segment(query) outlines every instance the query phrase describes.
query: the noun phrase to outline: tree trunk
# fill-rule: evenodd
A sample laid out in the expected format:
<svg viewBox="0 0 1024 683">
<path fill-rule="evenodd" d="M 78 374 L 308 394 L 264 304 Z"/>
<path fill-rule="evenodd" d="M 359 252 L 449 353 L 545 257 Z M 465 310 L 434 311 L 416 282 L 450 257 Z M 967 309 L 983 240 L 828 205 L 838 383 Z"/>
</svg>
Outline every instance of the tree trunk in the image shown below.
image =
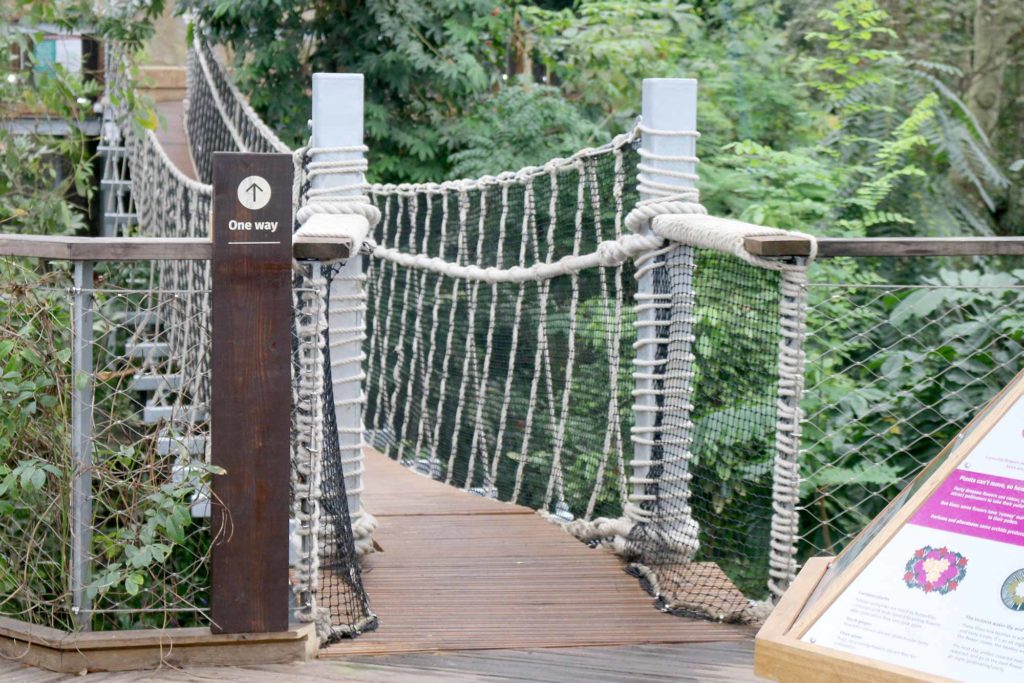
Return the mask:
<svg viewBox="0 0 1024 683">
<path fill-rule="evenodd" d="M 1004 100 L 1004 76 L 1010 58 L 1009 45 L 1011 39 L 1019 29 L 1021 14 L 1020 0 L 977 0 L 974 18 L 974 42 L 971 79 L 967 95 L 967 105 L 979 121 L 984 133 L 990 137 L 994 135 Z"/>
</svg>

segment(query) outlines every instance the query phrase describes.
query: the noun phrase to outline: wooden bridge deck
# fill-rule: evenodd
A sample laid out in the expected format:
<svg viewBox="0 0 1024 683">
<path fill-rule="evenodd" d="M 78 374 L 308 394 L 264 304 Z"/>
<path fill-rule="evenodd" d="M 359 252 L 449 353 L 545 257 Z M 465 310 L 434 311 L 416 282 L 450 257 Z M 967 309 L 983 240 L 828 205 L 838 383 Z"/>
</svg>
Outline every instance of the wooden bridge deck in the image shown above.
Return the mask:
<svg viewBox="0 0 1024 683">
<path fill-rule="evenodd" d="M 155 133 L 169 158 L 182 173 L 194 180 L 198 179 L 189 148 L 184 119 L 184 102 L 177 100 L 155 102 L 155 107 L 162 120 Z"/>
<path fill-rule="evenodd" d="M 476 496 L 421 476 L 376 452 L 368 451 L 364 487 L 365 507 L 378 518 L 379 527 L 374 537 L 384 550 L 365 559 L 363 577 L 372 607 L 381 620 L 380 630 L 331 646 L 320 656 L 329 657 L 426 651 L 603 646 L 655 643 L 695 643 L 721 641 L 746 641 L 752 638 L 752 628 L 681 618 L 658 612 L 636 579 L 624 572 L 621 559 L 603 549 L 591 549 L 529 509 Z"/>
</svg>

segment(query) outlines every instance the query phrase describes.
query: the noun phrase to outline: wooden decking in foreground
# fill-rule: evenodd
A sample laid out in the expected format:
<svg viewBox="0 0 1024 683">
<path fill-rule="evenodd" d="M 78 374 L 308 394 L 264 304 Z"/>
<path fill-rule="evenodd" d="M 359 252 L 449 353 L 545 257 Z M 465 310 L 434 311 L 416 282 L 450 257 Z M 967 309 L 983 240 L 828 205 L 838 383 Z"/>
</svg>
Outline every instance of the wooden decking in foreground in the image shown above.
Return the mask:
<svg viewBox="0 0 1024 683">
<path fill-rule="evenodd" d="M 624 572 L 621 560 L 605 550 L 590 549 L 527 508 L 476 497 L 423 477 L 375 452 L 368 452 L 364 500 L 381 524 L 375 537 L 384 550 L 366 559 L 363 578 L 374 610 L 382 620 L 380 630 L 322 649 L 318 662 L 185 669 L 167 666 L 155 671 L 88 674 L 84 679 L 108 682 L 151 681 L 306 681 L 400 683 L 532 681 L 548 683 L 642 681 L 718 681 L 753 682 L 753 628 L 674 617 L 656 610 L 636 579 Z M 0 660 L 0 680 L 40 683 L 73 678 L 25 666 L 15 660 Z"/>
<path fill-rule="evenodd" d="M 478 497 L 421 476 L 376 452 L 367 451 L 363 498 L 367 509 L 376 516 L 380 525 L 374 537 L 384 550 L 368 557 L 364 563 L 364 584 L 381 624 L 380 630 L 336 644 L 321 652 L 321 657 L 350 657 L 355 655 L 476 650 L 748 641 L 753 637 L 753 628 L 681 618 L 659 612 L 636 579 L 624 572 L 621 559 L 603 549 L 591 549 L 527 508 Z"/>
<path fill-rule="evenodd" d="M 179 669 L 167 667 L 154 671 L 91 674 L 84 676 L 68 676 L 23 666 L 15 662 L 0 660 L 0 681 L 22 683 L 52 683 L 56 681 L 73 681 L 113 683 L 136 683 L 142 681 L 227 681 L 243 683 L 274 683 L 284 681 L 302 683 L 451 683 L 527 681 L 539 683 L 619 683 L 623 681 L 749 683 L 761 681 L 752 674 L 753 642 L 743 641 L 717 643 L 511 650 L 482 650 L 447 653 L 417 653 L 378 656 L 362 655 L 343 660 L 329 659 L 300 664 Z"/>
</svg>

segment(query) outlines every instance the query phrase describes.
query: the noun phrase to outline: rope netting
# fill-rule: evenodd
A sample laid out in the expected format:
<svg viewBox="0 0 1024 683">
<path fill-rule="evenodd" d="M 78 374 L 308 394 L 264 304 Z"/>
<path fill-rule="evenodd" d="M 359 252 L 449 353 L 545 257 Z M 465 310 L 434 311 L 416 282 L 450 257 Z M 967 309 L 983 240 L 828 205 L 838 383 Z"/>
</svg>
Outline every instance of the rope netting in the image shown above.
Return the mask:
<svg viewBox="0 0 1024 683">
<path fill-rule="evenodd" d="M 394 258 L 372 259 L 368 270 L 367 423 L 374 444 L 393 457 L 410 462 L 436 478 L 474 492 L 543 509 L 555 506 L 562 516 L 619 515 L 625 486 L 632 382 L 629 372 L 634 336 L 628 315 L 635 286 L 631 264 L 592 268 L 563 277 L 536 277 L 527 270 L 537 263 L 557 263 L 561 257 L 595 252 L 600 243 L 622 237 L 624 209 L 636 201 L 635 183 L 626 183 L 635 173 L 637 152 L 625 137 L 611 148 L 517 177 L 427 186 L 375 186 L 371 193 L 384 218 L 377 232 L 378 250 L 431 257 L 435 263 L 521 271 L 519 282 L 486 281 L 486 270 L 474 278 L 465 273 L 405 265 Z M 562 215 L 570 230 L 559 230 Z"/>
<path fill-rule="evenodd" d="M 736 257 L 720 244 L 676 231 L 672 238 L 707 247 L 663 246 L 662 238 L 631 234 L 623 223 L 638 200 L 639 137 L 624 135 L 607 147 L 496 178 L 425 185 L 371 186 L 371 195 L 383 215 L 368 272 L 367 427 L 371 444 L 428 476 L 476 494 L 532 507 L 591 544 L 609 543 L 625 556 L 665 609 L 732 620 L 757 618 L 750 603 L 781 592 L 793 574 L 792 481 L 778 490 L 778 478 L 792 478 L 783 461 L 795 461 L 795 422 L 783 437 L 779 381 L 782 299 L 802 296 L 799 288 L 786 290 L 783 271 Z M 653 279 L 650 291 L 637 290 L 645 275 Z M 642 342 L 637 331 L 646 326 L 655 332 Z M 653 311 L 653 320 L 637 320 L 641 310 Z M 633 389 L 638 379 L 647 380 L 647 389 Z M 650 412 L 642 427 L 634 416 Z"/>
<path fill-rule="evenodd" d="M 185 114 L 186 128 L 193 160 L 199 178 L 205 183 L 213 183 L 213 153 L 220 151 L 242 151 L 258 153 L 291 153 L 291 149 L 281 141 L 259 118 L 235 86 L 215 56 L 209 44 L 197 37 L 188 53 L 186 110 Z"/>
<path fill-rule="evenodd" d="M 474 180 L 404 185 L 362 185 L 382 217 L 366 216 L 371 234 L 353 234 L 366 253 L 366 433 L 369 443 L 427 476 L 479 495 L 529 506 L 592 545 L 608 545 L 623 554 L 664 609 L 728 620 L 756 619 L 794 576 L 800 395 L 802 388 L 803 262 L 762 261 L 743 252 L 742 235 L 781 232 L 733 223 L 713 228 L 678 219 L 703 214 L 689 172 L 661 171 L 656 183 L 650 171 L 662 162 L 697 162 L 693 157 L 656 156 L 644 149 L 643 136 L 697 135 L 639 128 L 605 146 L 529 169 Z M 193 149 L 280 149 L 280 143 L 241 98 L 208 48 L 199 42 L 191 63 L 189 123 Z M 327 213 L 356 213 L 340 203 Z"/>
<path fill-rule="evenodd" d="M 341 454 L 330 389 L 331 359 L 326 339 L 327 321 L 326 279 L 331 269 L 315 264 L 296 264 L 294 289 L 295 331 L 293 338 L 292 533 L 291 580 L 296 618 L 317 621 L 321 637 L 327 640 L 372 628 L 375 622 L 362 586 L 346 502 L 344 477 L 339 477 Z M 209 298 L 200 295 L 210 290 L 210 267 L 206 261 L 157 261 L 144 276 L 158 301 L 146 321 L 150 335 L 166 329 L 166 338 L 159 350 L 183 368 L 179 375 L 195 383 L 185 388 L 178 383 L 157 382 L 147 404 L 149 410 L 163 410 L 166 424 L 175 431 L 183 421 L 189 423 L 189 433 L 208 434 L 210 319 Z M 130 181 L 132 207 L 139 223 L 131 229 L 136 234 L 155 237 L 208 237 L 212 206 L 212 186 L 187 177 L 170 161 L 153 132 L 139 127 L 129 115 L 112 107 L 105 148 L 123 149 L 127 164 L 107 164 L 107 168 L 126 169 L 128 177 L 106 180 Z M 111 48 L 108 63 L 108 89 L 131 88 L 123 62 L 126 56 Z M 220 141 L 192 154 L 203 178 L 212 177 L 212 151 L 232 148 L 227 142 Z M 204 110 L 197 104 L 188 120 L 204 130 L 221 130 L 201 123 L 221 120 L 221 109 Z M 209 439 L 202 439 L 196 458 L 209 463 Z M 296 197 L 300 196 L 303 176 L 296 181 Z M 336 494 L 323 499 L 322 488 Z M 195 90 L 196 78 L 190 79 L 190 93 Z M 224 101 L 239 104 L 237 96 Z M 233 88 L 227 81 L 221 81 L 222 87 Z M 185 324 L 199 319 L 204 324 Z M 258 151 L 278 151 L 261 147 Z"/>
</svg>

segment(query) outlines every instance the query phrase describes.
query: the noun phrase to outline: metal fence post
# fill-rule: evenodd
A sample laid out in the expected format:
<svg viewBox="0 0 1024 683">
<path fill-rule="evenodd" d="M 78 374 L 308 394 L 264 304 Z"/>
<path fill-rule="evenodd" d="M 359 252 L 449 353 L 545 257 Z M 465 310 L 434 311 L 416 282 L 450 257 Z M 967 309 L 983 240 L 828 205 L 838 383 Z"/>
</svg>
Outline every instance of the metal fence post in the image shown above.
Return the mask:
<svg viewBox="0 0 1024 683">
<path fill-rule="evenodd" d="M 91 626 L 91 600 L 87 594 L 87 587 L 91 579 L 92 501 L 92 476 L 94 383 L 92 350 L 93 344 L 93 261 L 74 261 L 72 300 L 72 348 L 71 445 L 72 459 L 70 525 L 71 529 L 71 583 L 73 614 L 80 630 L 89 630 Z"/>
</svg>

